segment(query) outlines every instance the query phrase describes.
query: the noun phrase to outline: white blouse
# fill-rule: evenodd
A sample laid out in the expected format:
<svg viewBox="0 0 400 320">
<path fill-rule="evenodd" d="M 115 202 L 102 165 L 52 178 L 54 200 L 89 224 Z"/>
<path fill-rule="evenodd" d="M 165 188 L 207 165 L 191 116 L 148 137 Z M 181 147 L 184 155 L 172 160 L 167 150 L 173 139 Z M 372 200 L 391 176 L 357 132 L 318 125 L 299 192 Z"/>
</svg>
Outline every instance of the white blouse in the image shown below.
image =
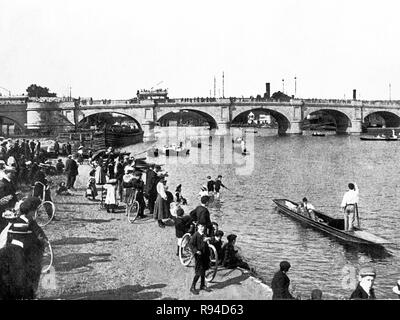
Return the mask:
<svg viewBox="0 0 400 320">
<path fill-rule="evenodd" d="M 157 193 L 160 194 L 160 195 L 165 201 L 167 198 L 167 196 L 165 190 L 165 186 L 163 182 L 161 181 L 157 183 L 156 190 L 157 188 Z"/>
</svg>

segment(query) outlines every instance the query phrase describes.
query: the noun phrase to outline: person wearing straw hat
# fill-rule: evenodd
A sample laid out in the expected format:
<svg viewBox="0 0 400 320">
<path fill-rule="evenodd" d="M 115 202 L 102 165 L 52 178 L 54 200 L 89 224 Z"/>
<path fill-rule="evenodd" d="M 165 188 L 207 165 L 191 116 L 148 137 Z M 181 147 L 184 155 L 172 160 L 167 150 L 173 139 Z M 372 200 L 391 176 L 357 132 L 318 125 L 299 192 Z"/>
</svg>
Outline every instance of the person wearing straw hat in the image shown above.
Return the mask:
<svg viewBox="0 0 400 320">
<path fill-rule="evenodd" d="M 399 300 L 400 298 L 400 280 L 398 280 L 396 284 L 392 289 L 393 292 L 398 295 Z"/>
<path fill-rule="evenodd" d="M 41 262 L 44 250 L 44 245 L 47 240 L 46 235 L 33 218 L 36 211 L 41 202 L 37 197 L 28 197 L 19 204 L 16 215 L 10 222 L 11 224 L 8 231 L 8 237 L 6 246 L 0 250 L 0 273 L 3 277 L 0 277 L 0 300 L 5 299 L 34 299 L 39 283 L 41 272 Z"/>
<path fill-rule="evenodd" d="M 365 266 L 360 269 L 359 274 L 359 282 L 356 288 L 353 292 L 350 297 L 350 299 L 354 299 L 358 300 L 361 299 L 376 299 L 373 286 L 376 276 L 376 272 L 374 268 L 370 266 Z"/>
</svg>

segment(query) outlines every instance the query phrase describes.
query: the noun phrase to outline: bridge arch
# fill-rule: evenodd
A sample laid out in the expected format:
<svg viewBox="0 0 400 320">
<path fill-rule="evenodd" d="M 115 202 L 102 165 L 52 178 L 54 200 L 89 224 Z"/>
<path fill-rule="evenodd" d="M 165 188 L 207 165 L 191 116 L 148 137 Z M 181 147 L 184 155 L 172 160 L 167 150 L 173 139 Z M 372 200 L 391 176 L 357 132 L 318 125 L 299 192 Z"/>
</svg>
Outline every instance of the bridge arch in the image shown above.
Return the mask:
<svg viewBox="0 0 400 320">
<path fill-rule="evenodd" d="M 336 133 L 344 133 L 348 132 L 352 125 L 351 115 L 335 109 L 327 108 L 321 108 L 317 109 L 309 108 L 304 112 L 303 125 L 303 129 L 306 125 L 306 120 L 313 116 L 318 115 L 326 119 L 328 127 L 330 125 L 336 127 Z M 331 118 L 331 121 L 327 120 Z"/>
<path fill-rule="evenodd" d="M 9 135 L 10 133 L 9 127 L 8 125 L 15 125 L 14 132 L 14 134 L 24 133 L 26 128 L 25 127 L 24 125 L 19 122 L 19 121 L 7 116 L 1 115 L 0 113 L 0 135 Z M 7 129 L 4 128 L 4 130 L 7 130 L 7 132 L 4 132 L 3 130 L 3 126 L 7 124 Z"/>
<path fill-rule="evenodd" d="M 381 117 L 383 123 L 381 123 L 387 127 L 400 127 L 400 115 L 393 112 L 387 111 L 385 111 L 373 110 L 363 114 L 363 121 L 365 124 L 369 124 L 376 123 L 379 117 L 380 119 Z"/>
<path fill-rule="evenodd" d="M 111 117 L 119 119 L 117 118 L 119 117 L 113 117 L 112 114 L 116 114 L 126 118 L 130 120 L 135 124 L 138 129 L 142 131 L 143 130 L 141 125 L 139 121 L 135 118 L 132 115 L 121 112 L 111 111 L 102 111 L 98 112 L 89 112 L 84 115 L 81 115 L 78 120 L 78 126 L 85 126 L 95 125 L 98 120 L 97 117 L 101 115 L 101 118 L 106 119 L 105 115 L 111 115 Z"/>
<path fill-rule="evenodd" d="M 257 107 L 252 107 L 254 108 L 249 108 L 243 111 L 243 110 L 239 113 L 234 113 L 232 116 L 231 125 L 237 123 L 247 114 L 251 112 L 260 112 L 269 114 L 275 119 L 278 126 L 278 134 L 282 134 L 286 133 L 286 132 L 291 125 L 290 121 L 287 115 L 284 115 L 284 114 L 273 109 L 269 109 L 264 107 L 263 108 Z"/>
<path fill-rule="evenodd" d="M 210 127 L 210 129 L 215 129 L 218 127 L 217 122 L 214 117 L 210 114 L 206 112 L 189 108 L 179 108 L 181 109 L 172 110 L 170 109 L 157 112 L 156 118 L 156 122 L 162 123 L 170 118 L 177 118 L 183 120 L 189 118 L 190 120 L 190 113 L 195 114 L 200 117 L 204 119 L 204 121 L 208 123 Z"/>
</svg>

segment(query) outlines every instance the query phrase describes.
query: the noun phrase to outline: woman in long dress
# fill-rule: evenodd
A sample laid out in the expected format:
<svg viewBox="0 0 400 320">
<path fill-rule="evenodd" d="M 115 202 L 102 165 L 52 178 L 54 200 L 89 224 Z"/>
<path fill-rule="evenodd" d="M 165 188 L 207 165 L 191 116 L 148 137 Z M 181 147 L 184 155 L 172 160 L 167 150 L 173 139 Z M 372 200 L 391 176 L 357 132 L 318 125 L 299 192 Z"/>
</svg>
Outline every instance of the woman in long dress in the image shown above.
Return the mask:
<svg viewBox="0 0 400 320">
<path fill-rule="evenodd" d="M 166 187 L 166 182 L 165 178 L 168 174 L 163 174 L 159 176 L 159 182 L 158 182 L 156 187 L 157 191 L 157 198 L 155 202 L 153 215 L 154 219 L 158 221 L 158 225 L 162 228 L 164 229 L 165 225 L 162 220 L 162 219 L 166 219 L 170 217 L 171 216 L 170 211 L 170 207 L 169 205 L 165 187 Z"/>
</svg>

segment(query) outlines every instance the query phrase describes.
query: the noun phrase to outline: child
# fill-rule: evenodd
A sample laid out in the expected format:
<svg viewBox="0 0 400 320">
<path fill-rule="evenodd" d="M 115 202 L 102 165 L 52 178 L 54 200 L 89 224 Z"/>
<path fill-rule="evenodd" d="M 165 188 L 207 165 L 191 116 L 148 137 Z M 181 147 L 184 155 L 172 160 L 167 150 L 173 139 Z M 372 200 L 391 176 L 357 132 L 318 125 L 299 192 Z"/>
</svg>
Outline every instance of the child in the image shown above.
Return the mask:
<svg viewBox="0 0 400 320">
<path fill-rule="evenodd" d="M 65 182 L 60 182 L 59 187 L 56 192 L 57 195 L 71 195 L 71 194 L 68 190 L 66 186 Z"/>
<path fill-rule="evenodd" d="M 58 159 L 58 161 L 56 165 L 56 168 L 57 174 L 62 175 L 60 174 L 64 174 L 63 173 L 65 166 L 63 162 L 62 163 L 62 159 Z"/>
<path fill-rule="evenodd" d="M 181 243 L 183 235 L 188 232 L 191 226 L 192 220 L 190 216 L 188 215 L 184 216 L 184 211 L 183 209 L 179 207 L 176 211 L 177 217 L 173 217 L 175 225 L 175 229 L 177 240 L 177 250 L 176 255 L 179 256 L 179 250 Z"/>
<path fill-rule="evenodd" d="M 108 214 L 111 210 L 112 213 L 115 213 L 116 203 L 116 190 L 117 180 L 115 179 L 110 179 L 104 186 L 104 187 L 107 191 L 105 202 L 105 203 L 107 210 Z"/>
<path fill-rule="evenodd" d="M 212 238 L 211 237 L 210 244 L 211 244 L 216 248 L 218 256 L 219 263 L 222 263 L 223 258 L 222 253 L 222 249 L 223 243 L 222 238 L 224 234 L 225 233 L 221 230 L 217 230 Z"/>
<path fill-rule="evenodd" d="M 235 247 L 236 240 L 237 236 L 235 234 L 231 234 L 227 236 L 228 243 L 226 243 L 222 249 L 223 255 L 222 265 L 227 268 L 229 269 L 233 269 L 239 267 L 244 269 L 251 270 L 250 266 L 245 262 L 244 262 L 240 256 L 239 257 L 238 251 Z"/>
<path fill-rule="evenodd" d="M 184 197 L 183 199 L 182 192 L 182 186 L 180 183 L 176 188 L 175 192 L 176 202 L 178 204 L 187 205 L 187 201 Z"/>
<path fill-rule="evenodd" d="M 95 169 L 91 170 L 89 174 L 89 178 L 85 195 L 86 198 L 92 197 L 92 200 L 95 200 L 96 196 L 98 195 L 96 186 L 95 173 Z"/>
<path fill-rule="evenodd" d="M 201 188 L 200 192 L 199 193 L 200 198 L 204 196 L 208 196 L 209 194 L 206 186 L 203 185 Z"/>
</svg>

